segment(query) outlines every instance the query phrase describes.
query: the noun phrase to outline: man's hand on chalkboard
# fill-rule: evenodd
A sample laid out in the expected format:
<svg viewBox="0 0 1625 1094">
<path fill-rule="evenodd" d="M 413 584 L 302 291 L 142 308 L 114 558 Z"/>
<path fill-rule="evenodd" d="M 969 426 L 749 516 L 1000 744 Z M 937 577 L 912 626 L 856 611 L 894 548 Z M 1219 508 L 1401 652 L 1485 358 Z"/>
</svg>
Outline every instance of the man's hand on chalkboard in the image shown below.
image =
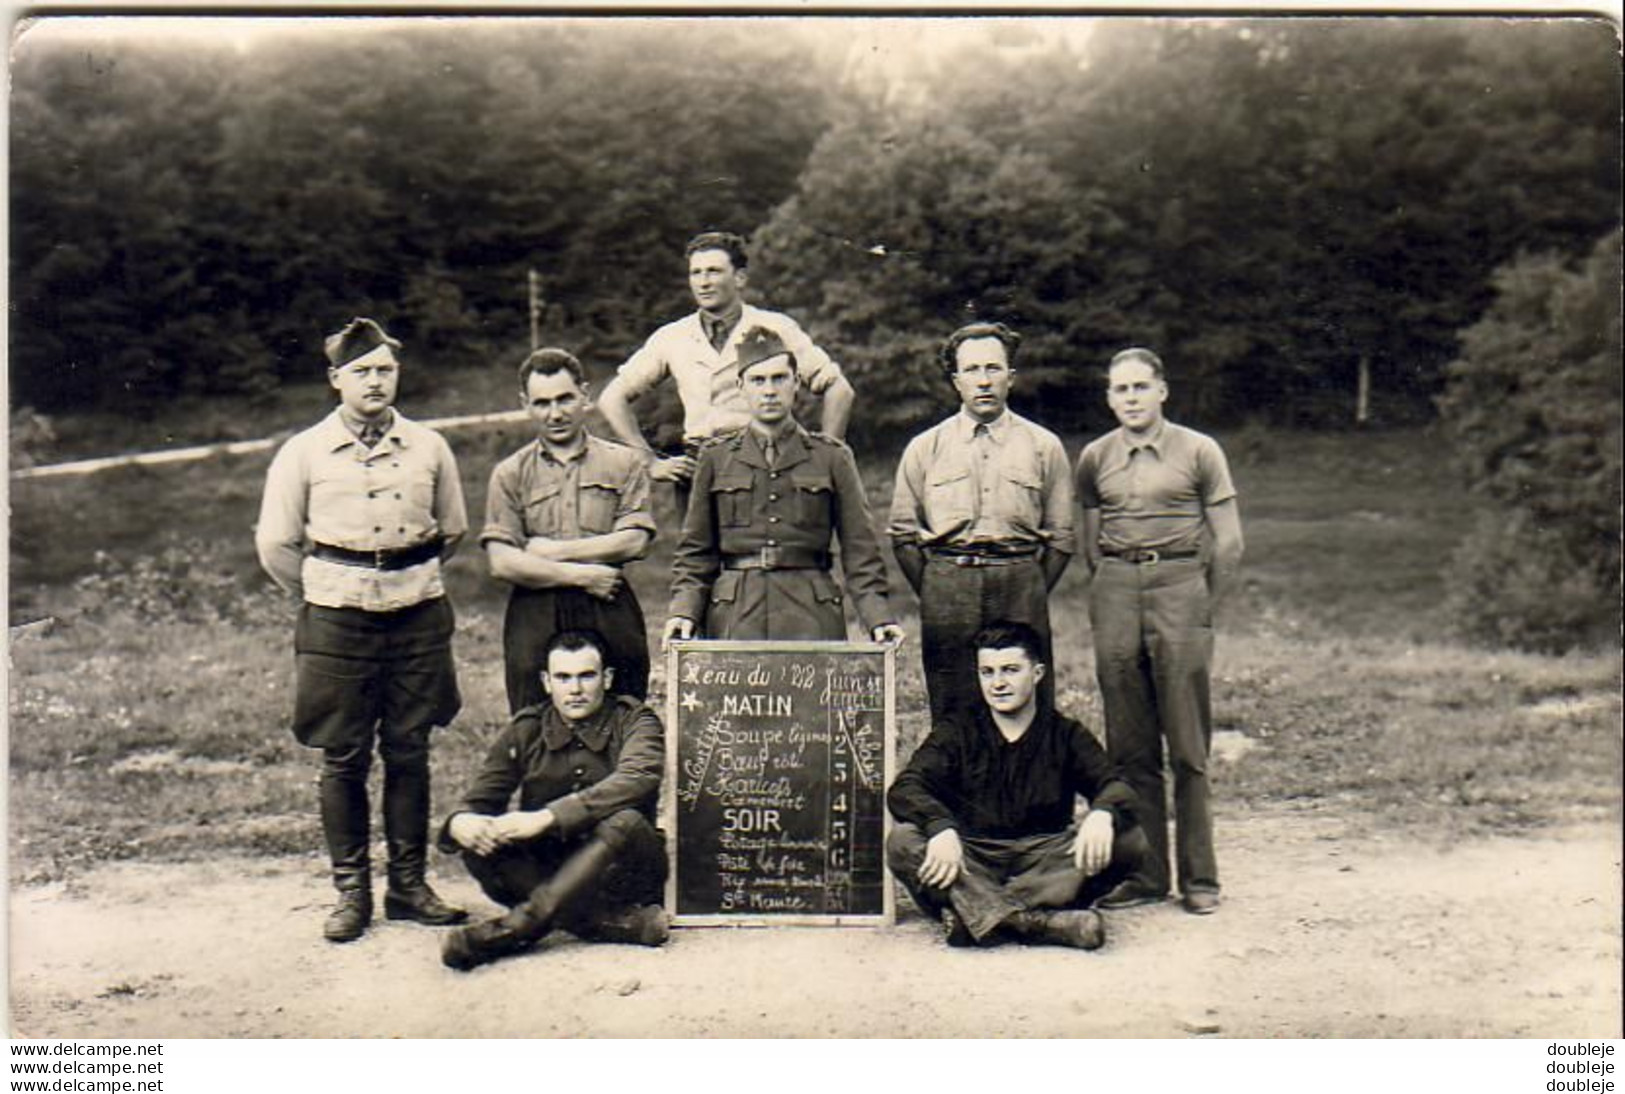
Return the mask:
<svg viewBox="0 0 1625 1094">
<path fill-rule="evenodd" d="M 1104 870 L 1110 861 L 1114 836 L 1114 823 L 1112 813 L 1102 810 L 1092 810 L 1085 817 L 1079 828 L 1073 847 L 1074 864 L 1088 876 L 1092 876 Z"/>
<path fill-rule="evenodd" d="M 492 817 L 463 811 L 452 817 L 448 827 L 448 833 L 457 844 L 482 856 L 489 856 L 500 848 L 501 843 L 496 834 Z"/>
<path fill-rule="evenodd" d="M 687 617 L 675 616 L 668 619 L 663 632 L 662 641 L 663 648 L 673 640 L 687 641 L 693 638 L 695 629 L 695 622 Z"/>
<path fill-rule="evenodd" d="M 872 641 L 895 646 L 899 646 L 906 640 L 906 633 L 900 625 L 893 623 L 887 623 L 874 627 L 872 633 Z"/>
<path fill-rule="evenodd" d="M 555 824 L 555 815 L 548 809 L 544 808 L 535 812 L 517 811 L 506 813 L 496 818 L 494 826 L 498 837 L 503 844 L 527 842 L 540 838 Z"/>
<path fill-rule="evenodd" d="M 926 886 L 945 889 L 951 886 L 961 873 L 963 862 L 963 848 L 956 829 L 948 828 L 930 838 L 927 843 L 925 859 L 918 873 L 919 880 Z"/>
</svg>

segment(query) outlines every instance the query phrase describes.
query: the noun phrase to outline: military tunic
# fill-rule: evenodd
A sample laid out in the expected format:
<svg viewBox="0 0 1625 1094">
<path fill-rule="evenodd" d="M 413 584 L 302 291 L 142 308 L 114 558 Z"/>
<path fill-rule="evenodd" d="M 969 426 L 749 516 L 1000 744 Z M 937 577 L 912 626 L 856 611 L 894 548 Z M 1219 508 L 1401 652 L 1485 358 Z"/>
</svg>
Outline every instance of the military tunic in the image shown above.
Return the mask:
<svg viewBox="0 0 1625 1094">
<path fill-rule="evenodd" d="M 694 620 L 702 637 L 718 639 L 845 639 L 846 633 L 842 594 L 830 574 L 831 535 L 838 535 L 845 582 L 860 620 L 867 629 L 894 621 L 887 597 L 887 577 L 865 493 L 851 450 L 843 443 L 796 426 L 777 442 L 777 458 L 770 467 L 759 433 L 748 428 L 718 438 L 701 448 L 691 499 L 673 561 L 673 593 L 670 615 Z"/>
</svg>

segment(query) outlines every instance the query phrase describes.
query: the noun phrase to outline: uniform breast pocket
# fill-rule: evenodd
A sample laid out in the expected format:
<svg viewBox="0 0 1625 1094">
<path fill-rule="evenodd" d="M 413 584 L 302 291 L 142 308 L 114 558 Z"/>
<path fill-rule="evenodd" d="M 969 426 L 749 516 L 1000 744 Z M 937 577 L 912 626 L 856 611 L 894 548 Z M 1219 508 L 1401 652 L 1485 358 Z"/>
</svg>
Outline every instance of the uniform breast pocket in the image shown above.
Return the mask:
<svg viewBox="0 0 1625 1094">
<path fill-rule="evenodd" d="M 555 536 L 559 534 L 561 489 L 558 483 L 542 483 L 533 488 L 526 499 L 524 517 L 526 535 Z"/>
<path fill-rule="evenodd" d="M 753 523 L 754 497 L 751 480 L 747 478 L 730 478 L 715 479 L 711 489 L 712 498 L 719 525 L 723 527 L 743 527 Z"/>
<path fill-rule="evenodd" d="M 831 477 L 826 473 L 792 473 L 792 484 L 795 500 L 794 517 L 799 527 L 808 528 L 828 527 L 832 523 L 834 494 Z"/>
<path fill-rule="evenodd" d="M 579 491 L 579 520 L 581 532 L 586 535 L 600 535 L 612 532 L 621 501 L 621 487 L 613 482 L 601 481 L 582 481 Z"/>
<path fill-rule="evenodd" d="M 974 484 L 969 467 L 961 465 L 937 469 L 928 477 L 925 504 L 928 519 L 932 526 L 940 527 L 971 519 L 974 512 Z"/>
</svg>

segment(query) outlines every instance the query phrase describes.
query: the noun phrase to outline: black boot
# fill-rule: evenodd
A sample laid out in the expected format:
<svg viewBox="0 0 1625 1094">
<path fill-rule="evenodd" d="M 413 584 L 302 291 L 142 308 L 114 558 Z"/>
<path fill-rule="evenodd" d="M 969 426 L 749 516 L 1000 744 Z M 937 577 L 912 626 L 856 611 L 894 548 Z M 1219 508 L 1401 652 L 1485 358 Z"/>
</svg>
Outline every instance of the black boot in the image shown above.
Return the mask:
<svg viewBox="0 0 1625 1094">
<path fill-rule="evenodd" d="M 599 878 L 616 857 L 617 848 L 598 836 L 593 836 L 566 859 L 552 877 L 535 888 L 528 899 L 500 918 L 455 930 L 448 935 L 442 946 L 442 960 L 447 967 L 464 971 L 523 950 L 546 935 L 558 917 L 594 889 Z"/>
<path fill-rule="evenodd" d="M 323 935 L 329 941 L 339 943 L 352 941 L 359 938 L 370 924 L 373 914 L 373 903 L 370 874 L 365 871 L 335 874 L 335 885 L 339 892 L 338 900 L 324 924 Z"/>
<path fill-rule="evenodd" d="M 1071 910 L 1059 911 L 1035 910 L 1014 913 L 1005 919 L 1002 926 L 1025 943 L 1057 945 L 1088 950 L 1099 949 L 1105 942 L 1104 922 L 1099 914 L 1091 910 Z"/>
<path fill-rule="evenodd" d="M 462 923 L 468 918 L 465 910 L 446 904 L 428 885 L 425 879 L 429 804 L 429 776 L 426 759 L 421 762 L 385 761 L 384 818 L 389 859 L 388 884 L 384 904 L 386 918 L 440 926 Z"/>
<path fill-rule="evenodd" d="M 370 753 L 365 749 L 325 750 L 320 783 L 320 805 L 324 836 L 332 863 L 334 885 L 339 893 L 339 900 L 323 925 L 323 935 L 331 942 L 348 942 L 359 938 L 370 924 L 373 914 L 369 850 L 369 809 L 366 782 Z"/>
</svg>

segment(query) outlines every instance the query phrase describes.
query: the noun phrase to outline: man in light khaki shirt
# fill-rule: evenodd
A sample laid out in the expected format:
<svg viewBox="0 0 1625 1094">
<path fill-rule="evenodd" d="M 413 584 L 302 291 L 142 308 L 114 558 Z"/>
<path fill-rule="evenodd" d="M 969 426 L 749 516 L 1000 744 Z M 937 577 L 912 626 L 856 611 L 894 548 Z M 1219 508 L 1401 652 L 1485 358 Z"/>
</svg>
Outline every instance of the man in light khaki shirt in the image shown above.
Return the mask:
<svg viewBox="0 0 1625 1094">
<path fill-rule="evenodd" d="M 443 437 L 393 410 L 399 376 L 398 343 L 371 319 L 357 318 L 325 342 L 329 381 L 341 400 L 335 411 L 282 446 L 269 468 L 255 539 L 262 565 L 279 586 L 302 600 L 295 635 L 297 678 L 293 731 L 300 743 L 323 750 L 320 790 L 321 815 L 339 901 L 323 927 L 327 940 L 345 943 L 361 936 L 373 917 L 367 779 L 376 740 L 385 765 L 383 808 L 389 857 L 385 910 L 388 917 L 438 925 L 460 922 L 466 914 L 442 902 L 425 881 L 430 779 L 428 758 L 430 729 L 449 723 L 461 706 L 450 645 L 454 624 L 440 569 L 469 527 L 456 463 Z"/>
<path fill-rule="evenodd" d="M 1075 548 L 1072 477 L 1063 446 L 1056 435 L 1007 409 L 1018 334 L 1001 323 L 972 323 L 952 333 L 941 350 L 945 373 L 963 403 L 957 414 L 912 439 L 898 467 L 889 530 L 899 565 L 920 598 L 922 656 L 934 722 L 980 703 L 971 639 L 981 627 L 996 620 L 1028 623 L 1041 634 L 1045 663 L 1052 663 L 1047 594 L 1065 570 Z M 1042 682 L 1040 700 L 1053 706 L 1053 678 Z"/>
</svg>

